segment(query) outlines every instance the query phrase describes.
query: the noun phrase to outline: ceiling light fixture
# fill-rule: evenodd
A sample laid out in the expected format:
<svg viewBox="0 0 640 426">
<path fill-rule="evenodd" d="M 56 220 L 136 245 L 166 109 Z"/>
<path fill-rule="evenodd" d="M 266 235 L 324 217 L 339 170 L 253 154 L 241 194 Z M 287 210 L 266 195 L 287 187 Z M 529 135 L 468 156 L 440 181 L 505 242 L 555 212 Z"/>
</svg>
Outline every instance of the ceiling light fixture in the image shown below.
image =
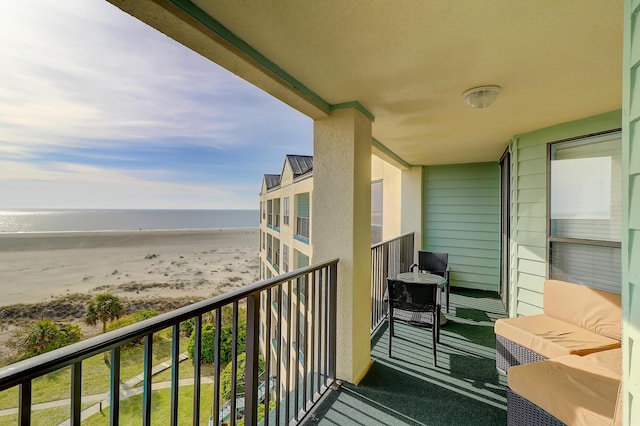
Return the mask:
<svg viewBox="0 0 640 426">
<path fill-rule="evenodd" d="M 484 108 L 490 106 L 494 102 L 501 91 L 501 87 L 493 85 L 488 86 L 483 86 L 477 87 L 470 89 L 463 93 L 463 98 L 467 104 L 474 108 Z"/>
</svg>

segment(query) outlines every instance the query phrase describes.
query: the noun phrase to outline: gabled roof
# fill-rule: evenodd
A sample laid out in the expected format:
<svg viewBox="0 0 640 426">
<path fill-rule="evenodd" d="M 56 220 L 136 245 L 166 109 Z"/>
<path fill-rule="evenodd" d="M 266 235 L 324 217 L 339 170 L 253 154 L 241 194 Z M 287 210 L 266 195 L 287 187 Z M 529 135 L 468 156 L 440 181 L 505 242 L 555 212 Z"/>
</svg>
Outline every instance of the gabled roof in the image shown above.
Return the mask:
<svg viewBox="0 0 640 426">
<path fill-rule="evenodd" d="M 308 173 L 313 170 L 313 156 L 301 155 L 287 155 L 286 158 L 290 165 L 293 173 L 294 177 L 297 177 Z"/>
<path fill-rule="evenodd" d="M 281 175 L 273 174 L 265 174 L 264 177 L 266 188 L 268 190 L 272 189 L 275 187 L 279 186 L 281 182 Z"/>
</svg>

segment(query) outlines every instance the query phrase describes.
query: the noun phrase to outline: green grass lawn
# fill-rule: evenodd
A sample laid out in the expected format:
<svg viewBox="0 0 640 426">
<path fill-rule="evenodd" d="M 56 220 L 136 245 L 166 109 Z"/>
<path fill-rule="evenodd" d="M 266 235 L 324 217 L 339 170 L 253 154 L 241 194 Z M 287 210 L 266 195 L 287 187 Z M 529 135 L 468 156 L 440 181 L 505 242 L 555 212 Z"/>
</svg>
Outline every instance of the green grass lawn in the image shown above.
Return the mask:
<svg viewBox="0 0 640 426">
<path fill-rule="evenodd" d="M 32 398 L 33 404 L 69 398 L 70 392 L 70 368 L 68 367 L 38 378 L 33 381 L 33 391 Z M 110 371 L 104 360 L 104 356 L 99 354 L 82 362 L 82 395 L 90 395 L 108 392 L 110 380 Z M 123 382 L 143 372 L 143 346 L 139 344 L 124 349 L 121 354 L 121 381 Z M 154 334 L 153 358 L 154 366 L 171 358 L 171 328 Z M 18 406 L 18 388 L 11 388 L 0 393 L 0 409 L 13 408 Z M 193 367 L 191 361 L 181 362 L 181 377 L 188 377 L 193 377 Z M 186 338 L 181 338 L 181 348 L 186 348 Z M 189 371 L 189 366 L 191 370 L 190 376 Z"/>
<path fill-rule="evenodd" d="M 168 425 L 170 416 L 170 389 L 163 389 L 152 392 L 152 405 L 151 424 L 161 426 Z M 120 402 L 120 420 L 119 424 L 125 426 L 134 426 L 141 425 L 142 395 L 137 395 Z M 193 401 L 193 386 L 182 386 L 179 392 L 178 407 L 179 425 L 192 425 Z M 213 386 L 210 384 L 201 386 L 200 424 L 207 425 L 209 417 L 211 413 L 211 402 L 213 398 Z M 106 408 L 104 414 L 97 414 L 89 418 L 82 422 L 83 426 L 100 426 L 109 424 L 109 414 Z"/>
<path fill-rule="evenodd" d="M 31 416 L 32 424 L 37 425 L 41 425 L 58 424 L 70 418 L 70 406 L 63 406 L 61 407 L 57 407 L 41 410 L 33 411 Z M 12 415 L 4 416 L 0 417 L 0 426 L 14 426 L 18 424 L 18 417 L 17 413 Z M 83 410 L 94 404 L 85 403 L 81 405 Z"/>
</svg>

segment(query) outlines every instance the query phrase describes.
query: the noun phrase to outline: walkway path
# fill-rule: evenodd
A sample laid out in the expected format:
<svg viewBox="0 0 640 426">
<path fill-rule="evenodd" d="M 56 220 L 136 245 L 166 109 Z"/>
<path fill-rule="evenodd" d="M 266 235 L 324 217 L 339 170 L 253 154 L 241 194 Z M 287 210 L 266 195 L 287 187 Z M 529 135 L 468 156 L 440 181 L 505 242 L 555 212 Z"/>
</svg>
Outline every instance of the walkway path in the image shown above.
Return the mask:
<svg viewBox="0 0 640 426">
<path fill-rule="evenodd" d="M 83 420 L 109 407 L 110 403 L 110 393 L 106 392 L 98 394 L 82 396 L 82 403 L 97 402 L 81 412 L 81 419 Z M 132 378 L 121 384 L 120 389 L 120 401 L 136 395 L 142 394 L 144 390 L 143 386 L 135 386 L 143 382 L 144 378 L 144 374 L 140 374 Z M 63 406 L 70 406 L 72 400 L 68 399 L 59 400 L 36 404 L 32 405 L 31 410 L 40 410 Z M 158 365 L 152 369 L 152 376 L 171 368 L 171 359 Z M 165 381 L 152 384 L 152 390 L 166 389 L 171 387 L 171 381 Z M 19 413 L 17 407 L 8 409 L 0 410 L 0 417 Z M 179 379 L 179 386 L 186 386 L 193 385 L 195 379 L 191 378 Z M 189 358 L 186 352 L 179 355 L 179 363 Z M 206 384 L 213 382 L 212 378 L 202 377 L 200 382 Z M 66 426 L 70 425 L 70 419 L 60 423 L 60 426 Z"/>
</svg>

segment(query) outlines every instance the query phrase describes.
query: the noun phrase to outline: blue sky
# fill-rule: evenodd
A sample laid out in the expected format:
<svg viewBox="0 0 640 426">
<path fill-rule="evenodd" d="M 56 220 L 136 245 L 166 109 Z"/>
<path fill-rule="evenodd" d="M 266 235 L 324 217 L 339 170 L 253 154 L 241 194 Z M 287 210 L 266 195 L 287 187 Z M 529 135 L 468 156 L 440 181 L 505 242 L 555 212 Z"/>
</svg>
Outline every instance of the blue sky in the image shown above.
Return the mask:
<svg viewBox="0 0 640 426">
<path fill-rule="evenodd" d="M 312 154 L 312 120 L 102 0 L 21 0 L 0 5 L 0 208 L 257 208 L 262 174 L 279 173 L 286 154 Z"/>
</svg>

